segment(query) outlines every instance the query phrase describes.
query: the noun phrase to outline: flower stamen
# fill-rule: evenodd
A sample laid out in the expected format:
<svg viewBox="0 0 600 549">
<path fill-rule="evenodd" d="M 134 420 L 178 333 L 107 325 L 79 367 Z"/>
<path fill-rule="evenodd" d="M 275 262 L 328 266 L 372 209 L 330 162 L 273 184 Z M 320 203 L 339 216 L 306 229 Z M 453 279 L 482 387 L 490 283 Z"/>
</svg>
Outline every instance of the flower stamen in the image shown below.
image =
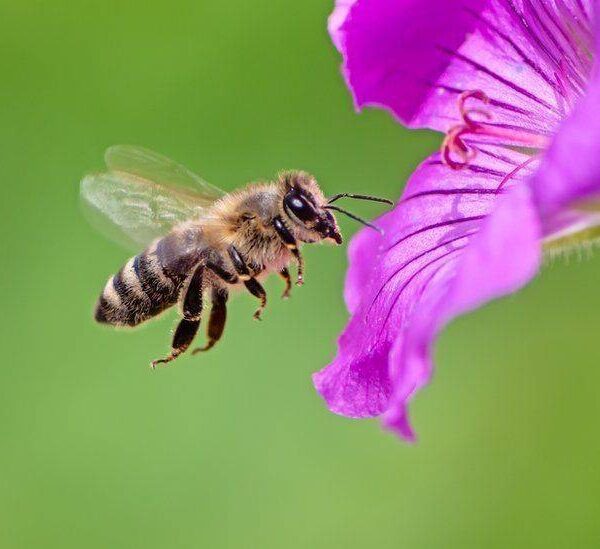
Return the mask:
<svg viewBox="0 0 600 549">
<path fill-rule="evenodd" d="M 520 130 L 502 127 L 485 122 L 492 120 L 492 116 L 487 109 L 477 108 L 467 108 L 466 103 L 468 99 L 475 99 L 488 106 L 491 100 L 482 90 L 470 90 L 460 94 L 457 103 L 462 122 L 450 128 L 442 144 L 441 153 L 444 163 L 454 170 L 459 170 L 469 165 L 477 155 L 477 148 L 465 142 L 464 137 L 475 135 L 492 138 L 504 145 L 513 146 L 520 146 L 533 149 L 544 149 L 548 144 L 548 139 L 544 136 L 529 132 L 524 128 Z M 474 120 L 472 115 L 477 115 L 480 119 Z"/>
</svg>

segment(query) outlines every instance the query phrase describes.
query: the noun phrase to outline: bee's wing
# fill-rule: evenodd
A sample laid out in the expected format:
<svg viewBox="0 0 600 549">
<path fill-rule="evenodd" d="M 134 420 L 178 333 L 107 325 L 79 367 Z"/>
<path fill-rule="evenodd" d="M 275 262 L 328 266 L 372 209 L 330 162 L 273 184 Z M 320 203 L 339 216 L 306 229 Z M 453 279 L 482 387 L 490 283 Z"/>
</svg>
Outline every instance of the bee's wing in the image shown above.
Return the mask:
<svg viewBox="0 0 600 549">
<path fill-rule="evenodd" d="M 148 245 L 156 238 L 164 235 L 177 223 L 194 218 L 205 217 L 208 206 L 225 193 L 205 182 L 182 166 L 153 152 L 138 147 L 126 146 L 116 146 L 107 150 L 106 157 L 108 171 L 88 175 L 81 181 L 81 196 L 85 211 L 92 225 L 110 238 L 132 249 L 137 249 Z"/>
<path fill-rule="evenodd" d="M 105 153 L 105 161 L 109 171 L 125 172 L 167 187 L 177 189 L 191 189 L 200 198 L 204 199 L 207 203 L 211 203 L 225 194 L 222 190 L 212 185 L 185 167 L 170 159 L 157 153 L 139 146 L 127 145 L 116 145 L 107 149 Z"/>
</svg>

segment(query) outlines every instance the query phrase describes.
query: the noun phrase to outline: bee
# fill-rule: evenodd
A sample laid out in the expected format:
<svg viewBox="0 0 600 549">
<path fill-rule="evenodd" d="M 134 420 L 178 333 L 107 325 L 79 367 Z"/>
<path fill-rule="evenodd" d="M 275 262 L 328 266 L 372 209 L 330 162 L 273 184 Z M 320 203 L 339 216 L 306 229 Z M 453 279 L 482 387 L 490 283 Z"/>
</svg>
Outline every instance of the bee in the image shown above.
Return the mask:
<svg viewBox="0 0 600 549">
<path fill-rule="evenodd" d="M 105 325 L 134 327 L 178 304 L 181 317 L 172 337 L 171 352 L 165 357 L 152 361 L 151 367 L 172 361 L 189 348 L 199 329 L 205 298 L 211 298 L 206 344 L 194 350 L 193 354 L 210 349 L 220 340 L 225 327 L 229 290 L 238 287 L 246 290 L 259 301 L 253 318 L 260 319 L 268 298 L 260 280 L 276 272 L 285 282 L 284 299 L 290 295 L 292 282 L 288 266 L 293 260 L 297 265 L 297 286 L 303 283 L 303 260 L 300 249 L 302 243 L 326 242 L 341 245 L 342 237 L 333 211 L 345 214 L 371 228 L 376 226 L 331 203 L 345 197 L 393 204 L 388 199 L 345 193 L 326 198 L 312 175 L 302 171 L 284 171 L 272 182 L 251 183 L 230 193 L 225 193 L 174 161 L 141 147 L 120 145 L 111 147 L 105 153 L 106 171 L 85 176 L 81 183 L 81 196 L 93 223 L 110 236 L 144 251 L 133 257 L 114 275 L 109 278 L 95 306 L 95 320 Z"/>
</svg>

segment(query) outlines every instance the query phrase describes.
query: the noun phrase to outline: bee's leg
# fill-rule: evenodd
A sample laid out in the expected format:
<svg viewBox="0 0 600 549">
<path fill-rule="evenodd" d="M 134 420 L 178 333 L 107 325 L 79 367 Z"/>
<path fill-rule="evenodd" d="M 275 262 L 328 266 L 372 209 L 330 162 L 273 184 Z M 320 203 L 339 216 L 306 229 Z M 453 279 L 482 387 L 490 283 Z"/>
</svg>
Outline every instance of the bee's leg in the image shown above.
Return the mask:
<svg viewBox="0 0 600 549">
<path fill-rule="evenodd" d="M 244 282 L 244 283 L 249 292 L 260 300 L 260 305 L 256 310 L 253 316 L 254 320 L 261 320 L 261 316 L 264 309 L 267 303 L 267 299 L 266 292 L 264 288 L 254 277 Z"/>
<path fill-rule="evenodd" d="M 285 289 L 282 295 L 282 298 L 285 299 L 289 298 L 291 291 L 292 284 L 290 274 L 288 268 L 284 267 L 280 270 L 279 274 L 285 283 Z"/>
<path fill-rule="evenodd" d="M 199 265 L 192 276 L 183 296 L 182 305 L 182 311 L 184 319 L 189 320 L 199 320 L 201 316 L 203 304 L 202 301 L 204 274 L 204 265 Z"/>
<path fill-rule="evenodd" d="M 233 245 L 228 248 L 228 253 L 235 269 L 238 274 L 240 280 L 242 280 L 249 292 L 260 300 L 260 307 L 255 311 L 254 316 L 255 320 L 260 320 L 261 315 L 266 305 L 267 301 L 266 292 L 261 284 L 251 275 L 246 263 L 239 252 Z"/>
<path fill-rule="evenodd" d="M 190 320 L 182 319 L 177 326 L 172 342 L 172 352 L 165 358 L 152 361 L 151 366 L 153 369 L 158 364 L 170 362 L 186 351 L 193 340 L 198 330 L 200 324 L 200 320 Z"/>
<path fill-rule="evenodd" d="M 184 317 L 179 323 L 175 331 L 172 342 L 172 351 L 168 356 L 162 359 L 155 360 L 151 363 L 152 369 L 158 364 L 170 362 L 186 351 L 192 342 L 199 328 L 202 309 L 202 302 L 203 280 L 204 267 L 200 265 L 196 269 L 191 278 L 183 297 L 182 308 Z"/>
<path fill-rule="evenodd" d="M 239 280 L 237 275 L 228 271 L 220 264 L 212 262 L 208 262 L 206 266 L 209 269 L 223 281 L 229 284 L 236 284 Z"/>
<path fill-rule="evenodd" d="M 285 225 L 280 216 L 276 216 L 273 221 L 273 225 L 279 236 L 286 246 L 294 256 L 298 265 L 298 271 L 296 284 L 300 286 L 304 283 L 303 272 L 303 259 L 299 250 L 297 241 Z"/>
<path fill-rule="evenodd" d="M 226 320 L 226 305 L 228 297 L 228 291 L 223 288 L 213 288 L 212 293 L 212 306 L 207 329 L 208 340 L 206 344 L 202 347 L 195 349 L 191 354 L 195 354 L 202 351 L 206 351 L 213 347 L 220 339 L 223 333 Z"/>
</svg>

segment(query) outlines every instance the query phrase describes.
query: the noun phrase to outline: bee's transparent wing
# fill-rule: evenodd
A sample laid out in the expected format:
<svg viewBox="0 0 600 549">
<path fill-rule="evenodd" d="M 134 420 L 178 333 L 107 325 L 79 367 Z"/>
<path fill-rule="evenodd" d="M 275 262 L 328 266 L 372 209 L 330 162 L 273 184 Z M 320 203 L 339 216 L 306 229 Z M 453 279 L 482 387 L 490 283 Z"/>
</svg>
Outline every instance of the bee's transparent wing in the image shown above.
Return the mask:
<svg viewBox="0 0 600 549">
<path fill-rule="evenodd" d="M 197 197 L 205 200 L 208 204 L 223 196 L 224 192 L 206 181 L 185 167 L 170 159 L 157 153 L 139 146 L 127 145 L 116 145 L 107 149 L 105 153 L 105 161 L 109 171 L 123 172 L 140 177 L 166 187 L 178 189 L 190 189 L 196 193 Z"/>
<path fill-rule="evenodd" d="M 209 206 L 224 193 L 180 165 L 160 155 L 139 147 L 127 146 L 116 146 L 107 150 L 106 159 L 108 171 L 88 175 L 81 181 L 81 196 L 86 215 L 93 226 L 111 239 L 132 249 L 138 250 L 169 231 L 176 224 L 189 219 L 204 217 Z"/>
</svg>

